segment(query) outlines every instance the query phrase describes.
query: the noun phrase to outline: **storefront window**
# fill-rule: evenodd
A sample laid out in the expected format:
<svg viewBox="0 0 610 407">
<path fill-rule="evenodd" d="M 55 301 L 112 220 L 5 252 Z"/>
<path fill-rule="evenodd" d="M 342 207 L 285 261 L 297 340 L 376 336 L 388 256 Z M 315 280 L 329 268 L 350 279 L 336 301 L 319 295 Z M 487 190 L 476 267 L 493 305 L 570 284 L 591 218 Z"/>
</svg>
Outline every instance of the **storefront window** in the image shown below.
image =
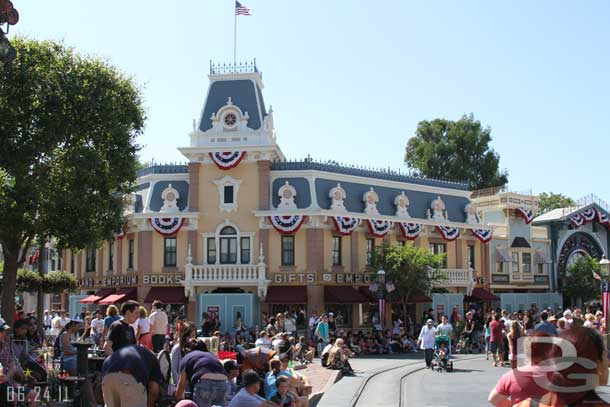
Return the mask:
<svg viewBox="0 0 610 407">
<path fill-rule="evenodd" d="M 353 312 L 353 304 L 326 304 L 326 311 L 329 313 L 333 312 L 336 323 L 337 328 L 351 328 L 353 319 L 352 320 Z"/>
</svg>

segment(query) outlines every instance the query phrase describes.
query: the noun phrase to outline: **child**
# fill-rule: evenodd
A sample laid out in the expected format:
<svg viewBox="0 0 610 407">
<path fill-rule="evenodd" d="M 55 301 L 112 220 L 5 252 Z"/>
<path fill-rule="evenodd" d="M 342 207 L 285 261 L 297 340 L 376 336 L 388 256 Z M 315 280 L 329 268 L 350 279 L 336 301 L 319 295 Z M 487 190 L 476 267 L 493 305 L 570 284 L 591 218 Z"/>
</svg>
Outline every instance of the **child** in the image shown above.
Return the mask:
<svg viewBox="0 0 610 407">
<path fill-rule="evenodd" d="M 288 377 L 284 376 L 277 377 L 276 386 L 276 390 L 268 398 L 268 400 L 273 402 L 280 407 L 296 407 L 295 398 L 289 390 L 289 381 Z"/>
</svg>

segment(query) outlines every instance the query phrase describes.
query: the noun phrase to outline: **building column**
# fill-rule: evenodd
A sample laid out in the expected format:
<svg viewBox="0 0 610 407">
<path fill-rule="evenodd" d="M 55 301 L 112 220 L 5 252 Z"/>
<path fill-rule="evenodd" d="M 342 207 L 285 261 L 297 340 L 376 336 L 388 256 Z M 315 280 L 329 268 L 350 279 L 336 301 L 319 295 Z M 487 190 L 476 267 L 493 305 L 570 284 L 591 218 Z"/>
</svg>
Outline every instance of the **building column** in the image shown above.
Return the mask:
<svg viewBox="0 0 610 407">
<path fill-rule="evenodd" d="M 188 166 L 189 180 L 189 190 L 188 203 L 189 211 L 193 212 L 197 212 L 199 209 L 199 176 L 201 165 L 200 163 L 189 162 Z"/>
<path fill-rule="evenodd" d="M 194 264 L 203 264 L 203 255 L 201 259 L 200 259 L 198 254 L 198 250 L 200 246 L 198 240 L 198 231 L 194 230 L 189 230 L 187 237 L 188 243 L 191 247 L 191 254 L 192 258 L 191 262 Z"/>
<path fill-rule="evenodd" d="M 306 263 L 307 271 L 318 274 L 318 272 L 324 269 L 325 260 L 324 245 L 324 229 L 306 229 Z M 308 313 L 315 312 L 319 315 L 320 313 L 325 312 L 324 285 L 308 286 L 307 285 L 308 307 Z"/>
<path fill-rule="evenodd" d="M 137 250 L 137 269 L 139 273 L 152 273 L 152 259 L 151 254 L 153 249 L 152 246 L 152 231 L 140 231 L 137 241 L 138 245 Z"/>
<path fill-rule="evenodd" d="M 117 239 L 116 241 L 114 258 L 115 256 L 116 260 L 116 265 L 115 274 L 123 274 L 123 239 Z"/>
<path fill-rule="evenodd" d="M 353 231 L 350 237 L 350 256 L 351 270 L 353 273 L 357 273 L 360 271 L 359 258 L 359 243 L 360 235 L 358 231 Z"/>
<path fill-rule="evenodd" d="M 465 242 L 461 239 L 459 239 L 455 241 L 456 258 L 456 268 L 459 269 L 464 268 L 468 268 L 466 267 L 468 266 L 464 267 L 463 258 L 463 249 L 464 245 L 462 244 Z"/>
<path fill-rule="evenodd" d="M 270 200 L 270 181 L 271 161 L 266 160 L 264 161 L 257 161 L 258 175 L 259 192 L 258 201 L 258 206 L 259 210 L 269 210 L 271 205 Z"/>
</svg>

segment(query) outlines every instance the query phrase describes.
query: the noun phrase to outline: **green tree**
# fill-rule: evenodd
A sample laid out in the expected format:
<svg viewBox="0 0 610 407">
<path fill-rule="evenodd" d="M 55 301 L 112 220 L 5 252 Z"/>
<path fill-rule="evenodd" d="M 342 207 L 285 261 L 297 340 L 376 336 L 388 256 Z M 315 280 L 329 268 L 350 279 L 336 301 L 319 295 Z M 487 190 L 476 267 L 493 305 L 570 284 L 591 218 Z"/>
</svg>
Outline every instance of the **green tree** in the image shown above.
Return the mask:
<svg viewBox="0 0 610 407">
<path fill-rule="evenodd" d="M 492 140 L 490 127 L 482 128 L 481 123 L 472 115 L 462 117 L 457 121 L 439 119 L 419 122 L 416 131 L 415 136 L 409 139 L 406 148 L 405 163 L 421 175 L 430 178 L 436 178 L 467 182 L 471 190 L 505 185 L 508 181 L 508 172 L 499 170 L 499 155 L 489 146 Z"/>
<path fill-rule="evenodd" d="M 569 207 L 575 205 L 575 201 L 571 198 L 560 193 L 556 194 L 552 192 L 548 193 L 544 192 L 539 195 L 540 201 L 539 209 L 537 214 L 539 215 L 547 212 L 554 209 L 561 208 Z"/>
<path fill-rule="evenodd" d="M 376 249 L 373 259 L 374 268 L 385 270 L 386 282 L 392 282 L 395 290 L 390 293 L 391 297 L 400 301 L 402 308 L 403 316 L 407 316 L 407 307 L 411 299 L 417 295 L 430 293 L 434 283 L 442 281 L 443 277 L 434 272 L 442 261 L 445 255 L 441 254 L 437 255 L 431 253 L 427 250 L 417 247 L 410 243 L 403 246 L 397 245 L 391 246 L 385 243 Z"/>
<path fill-rule="evenodd" d="M 601 294 L 600 281 L 594 278 L 593 272 L 600 276 L 600 266 L 598 260 L 589 256 L 583 256 L 577 258 L 575 262 L 568 267 L 566 275 L 564 279 L 564 287 L 563 289 L 564 295 L 572 299 L 572 303 L 579 300 L 585 302 L 599 298 Z"/>
<path fill-rule="evenodd" d="M 0 65 L 0 134 L 2 146 L 0 150 L 0 235 L 5 264 L 1 305 L 5 319 L 12 322 L 17 273 L 34 238 L 42 248 L 50 235 L 58 240 L 58 247 L 83 248 L 95 242 L 111 239 L 123 224 L 123 196 L 131 190 L 136 175 L 138 146 L 135 140 L 142 131 L 145 119 L 140 92 L 134 82 L 103 61 L 78 55 L 74 50 L 58 43 L 17 38 L 12 42 L 19 53 L 11 65 Z"/>
</svg>

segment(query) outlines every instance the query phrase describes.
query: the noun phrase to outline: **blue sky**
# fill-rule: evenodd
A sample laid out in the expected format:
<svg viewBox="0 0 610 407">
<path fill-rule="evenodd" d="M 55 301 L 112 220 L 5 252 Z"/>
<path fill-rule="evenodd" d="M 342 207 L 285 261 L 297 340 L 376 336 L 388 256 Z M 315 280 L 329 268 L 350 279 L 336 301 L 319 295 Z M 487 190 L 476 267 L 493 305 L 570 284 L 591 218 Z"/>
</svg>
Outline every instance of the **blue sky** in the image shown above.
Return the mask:
<svg viewBox="0 0 610 407">
<path fill-rule="evenodd" d="M 238 60 L 256 59 L 263 73 L 265 102 L 274 107 L 279 144 L 288 158 L 307 156 L 380 167 L 403 168 L 404 147 L 420 120 L 438 118 L 456 119 L 468 112 L 492 129 L 493 147 L 501 156 L 501 167 L 509 170 L 510 189 L 563 192 L 575 198 L 593 192 L 610 203 L 607 181 L 610 131 L 606 122 L 610 112 L 610 2 L 603 0 L 580 2 L 551 0 L 491 1 L 322 1 L 294 2 L 275 0 L 253 0 L 244 3 L 253 9 L 253 17 L 238 17 Z M 85 53 L 101 56 L 135 79 L 142 86 L 149 119 L 141 141 L 144 160 L 185 161 L 175 147 L 187 145 L 192 119 L 200 114 L 208 82 L 209 61 L 231 61 L 233 54 L 233 0 L 208 0 L 171 2 L 154 0 L 104 1 L 63 0 L 59 2 L 27 0 L 13 0 L 22 20 L 10 31 L 33 37 L 59 39 Z"/>
</svg>

